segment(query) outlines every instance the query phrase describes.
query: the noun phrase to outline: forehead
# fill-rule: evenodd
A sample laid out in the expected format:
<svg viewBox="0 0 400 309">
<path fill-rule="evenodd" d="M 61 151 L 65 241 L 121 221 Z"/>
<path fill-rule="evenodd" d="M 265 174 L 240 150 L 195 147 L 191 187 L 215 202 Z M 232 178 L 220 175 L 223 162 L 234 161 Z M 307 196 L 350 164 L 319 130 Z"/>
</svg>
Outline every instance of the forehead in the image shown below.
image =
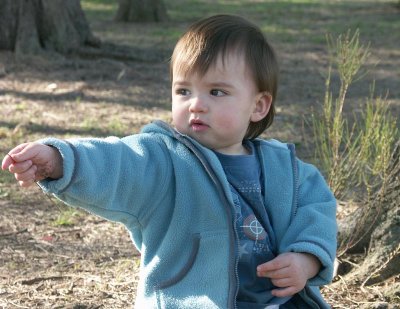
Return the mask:
<svg viewBox="0 0 400 309">
<path fill-rule="evenodd" d="M 245 58 L 242 54 L 234 53 L 228 53 L 224 55 L 219 55 L 216 59 L 213 65 L 210 66 L 206 73 L 212 72 L 213 74 L 220 75 L 229 75 L 229 77 L 233 77 L 247 75 L 249 72 L 247 64 Z"/>
<path fill-rule="evenodd" d="M 244 52 L 237 50 L 230 50 L 232 51 L 220 52 L 212 59 L 207 59 L 206 63 L 200 59 L 197 59 L 197 61 L 192 61 L 186 57 L 177 57 L 172 68 L 173 77 L 177 76 L 186 77 L 192 75 L 198 75 L 201 77 L 209 73 L 220 74 L 240 74 L 249 73 L 249 66 L 246 61 L 246 58 Z"/>
<path fill-rule="evenodd" d="M 173 73 L 172 84 L 173 88 L 186 83 L 193 86 L 195 84 L 200 87 L 204 86 L 209 87 L 214 87 L 219 86 L 229 88 L 233 91 L 239 91 L 244 94 L 251 93 L 258 90 L 254 77 L 243 56 L 234 53 L 232 54 L 228 54 L 223 57 L 221 56 L 217 57 L 214 64 L 210 65 L 208 69 L 205 73 L 193 69 L 185 72 L 185 73 L 177 71 Z"/>
</svg>

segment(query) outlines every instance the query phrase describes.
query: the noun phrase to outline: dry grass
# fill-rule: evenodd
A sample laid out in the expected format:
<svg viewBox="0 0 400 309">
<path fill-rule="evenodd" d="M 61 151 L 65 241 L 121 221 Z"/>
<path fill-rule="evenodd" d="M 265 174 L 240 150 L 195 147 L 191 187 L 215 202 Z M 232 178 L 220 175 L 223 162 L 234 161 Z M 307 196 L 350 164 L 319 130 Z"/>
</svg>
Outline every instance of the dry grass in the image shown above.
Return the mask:
<svg viewBox="0 0 400 309">
<path fill-rule="evenodd" d="M 73 307 L 79 305 L 94 308 L 127 308 L 133 303 L 138 277 L 139 262 L 138 257 L 138 252 L 134 250 L 127 232 L 123 227 L 80 212 L 74 215 L 71 226 L 55 225 L 57 217 L 60 213 L 67 211 L 66 206 L 54 205 L 39 195 L 38 188 L 33 188 L 29 194 L 29 203 L 18 204 L 1 201 L 0 207 L 8 210 L 0 215 L 2 225 L 0 231 L 0 308 L 58 308 Z"/>
<path fill-rule="evenodd" d="M 27 191 L 18 188 L 11 176 L 0 172 L 0 281 L 0 308 L 127 308 L 134 302 L 138 273 L 138 253 L 134 250 L 128 234 L 123 227 L 80 212 L 69 213 L 64 206 L 51 202 L 35 187 Z M 15 62 L 12 53 L 0 52 L 0 158 L 15 144 L 49 135 L 58 137 L 124 135 L 135 133 L 145 124 L 154 119 L 170 120 L 170 89 L 167 63 L 128 63 L 107 59 L 79 59 L 73 58 L 53 60 L 33 59 L 28 62 Z M 313 107 L 318 107 L 323 98 L 327 59 L 323 41 L 312 41 L 327 22 L 333 27 L 335 19 L 343 27 L 352 11 L 345 8 L 337 16 L 321 10 L 317 15 L 318 5 L 314 3 L 309 14 L 299 11 L 299 17 L 294 9 L 306 9 L 307 5 L 291 5 L 293 17 L 285 15 L 290 27 L 287 31 L 269 34 L 279 54 L 282 70 L 280 93 L 278 99 L 278 116 L 267 136 L 297 143 L 299 155 L 309 161 L 313 152 L 309 131 L 304 124 Z M 376 78 L 376 92 L 385 94 L 388 89 L 394 115 L 400 112 L 400 91 L 398 85 L 400 54 L 398 48 L 394 48 L 396 32 L 383 34 L 373 24 L 366 24 L 372 44 L 372 61 L 381 60 L 368 80 L 354 85 L 350 98 L 354 103 L 347 114 L 359 113 L 362 107 L 359 101 L 368 95 L 368 84 Z M 339 283 L 323 289 L 325 296 L 335 308 L 399 308 L 400 300 L 387 300 L 380 292 L 382 286 L 361 289 L 358 282 L 347 282 L 344 277 L 337 277 Z M 366 20 L 386 27 L 386 20 L 394 18 L 390 7 L 381 4 L 375 8 L 367 3 L 359 4 Z M 101 35 L 108 31 L 118 32 L 118 40 L 125 41 L 120 35 L 135 26 L 117 25 L 97 20 L 93 25 L 96 34 Z M 304 16 L 308 16 L 307 22 L 313 25 L 304 36 L 298 32 L 295 20 L 304 21 Z M 339 218 L 351 213 L 348 201 L 339 206 Z M 262 2 L 254 1 L 248 15 L 265 22 L 261 13 L 250 11 Z M 341 257 L 357 267 L 356 256 Z M 387 285 L 398 286 L 399 278 L 393 278 Z M 176 22 L 173 29 L 183 29 L 187 21 L 181 25 Z M 268 20 L 274 23 L 278 18 L 272 13 Z M 146 36 L 146 45 L 151 49 L 152 44 Z M 163 38 L 156 42 L 157 46 L 163 45 Z M 166 46 L 172 46 L 171 42 L 165 42 Z M 111 39 L 114 33 L 107 33 Z"/>
</svg>

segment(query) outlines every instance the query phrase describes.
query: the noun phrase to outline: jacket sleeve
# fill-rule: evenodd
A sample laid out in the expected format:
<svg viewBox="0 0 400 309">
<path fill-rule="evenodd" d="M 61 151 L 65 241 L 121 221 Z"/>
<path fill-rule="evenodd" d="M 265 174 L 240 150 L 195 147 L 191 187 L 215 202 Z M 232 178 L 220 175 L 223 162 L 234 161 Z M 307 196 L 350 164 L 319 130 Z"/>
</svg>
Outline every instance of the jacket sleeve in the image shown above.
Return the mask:
<svg viewBox="0 0 400 309">
<path fill-rule="evenodd" d="M 109 220 L 120 222 L 128 226 L 136 226 L 151 216 L 151 212 L 162 202 L 168 183 L 167 179 L 171 173 L 171 166 L 165 145 L 149 134 L 139 134 L 122 139 L 111 137 L 104 139 L 73 139 L 66 141 L 52 138 L 39 141 L 57 148 L 61 153 L 63 160 L 63 178 L 56 180 L 44 180 L 39 183 L 45 192 L 54 194 L 57 198 L 72 206 L 78 206 Z"/>
<path fill-rule="evenodd" d="M 295 188 L 297 192 L 297 198 L 294 203 L 295 206 L 292 220 L 283 240 L 282 244 L 285 252 L 302 252 L 312 254 L 318 258 L 322 265 L 320 272 L 313 278 L 309 280 L 308 285 L 323 285 L 328 283 L 332 280 L 334 260 L 336 255 L 337 239 L 336 208 L 336 201 L 333 195 L 319 171 L 313 165 L 307 164 L 297 159 L 296 160 L 299 187 Z"/>
</svg>

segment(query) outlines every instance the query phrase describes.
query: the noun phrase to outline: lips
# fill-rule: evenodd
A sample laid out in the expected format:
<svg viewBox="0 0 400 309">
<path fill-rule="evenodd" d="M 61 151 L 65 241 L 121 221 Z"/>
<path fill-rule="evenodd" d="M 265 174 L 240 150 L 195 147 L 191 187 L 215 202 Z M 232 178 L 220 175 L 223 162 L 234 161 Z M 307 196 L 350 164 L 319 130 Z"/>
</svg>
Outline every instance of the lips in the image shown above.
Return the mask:
<svg viewBox="0 0 400 309">
<path fill-rule="evenodd" d="M 197 132 L 201 132 L 206 130 L 209 126 L 201 120 L 199 119 L 193 119 L 191 120 L 190 121 L 190 127 L 191 127 L 193 131 Z"/>
</svg>

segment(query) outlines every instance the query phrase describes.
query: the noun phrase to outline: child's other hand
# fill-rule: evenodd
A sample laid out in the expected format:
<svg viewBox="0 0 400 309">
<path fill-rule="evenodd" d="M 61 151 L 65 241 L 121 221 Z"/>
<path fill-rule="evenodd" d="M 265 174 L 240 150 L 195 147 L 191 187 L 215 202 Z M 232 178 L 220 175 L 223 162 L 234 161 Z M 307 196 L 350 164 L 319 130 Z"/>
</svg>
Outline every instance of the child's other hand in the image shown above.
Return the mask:
<svg viewBox="0 0 400 309">
<path fill-rule="evenodd" d="M 274 285 L 279 288 L 272 291 L 272 295 L 279 297 L 291 296 L 299 292 L 305 287 L 307 280 L 315 276 L 319 271 L 321 265 L 318 259 L 313 255 L 305 253 L 295 253 L 292 252 L 279 255 L 274 259 L 257 267 L 257 275 L 260 277 L 269 277 Z"/>
<path fill-rule="evenodd" d="M 19 183 L 23 187 L 27 187 L 31 185 L 36 181 L 42 180 L 46 178 L 50 178 L 57 179 L 62 177 L 62 158 L 57 149 L 49 146 L 37 143 L 24 143 L 12 149 L 4 158 L 2 162 L 2 169 L 10 172 L 14 174 Z"/>
</svg>

